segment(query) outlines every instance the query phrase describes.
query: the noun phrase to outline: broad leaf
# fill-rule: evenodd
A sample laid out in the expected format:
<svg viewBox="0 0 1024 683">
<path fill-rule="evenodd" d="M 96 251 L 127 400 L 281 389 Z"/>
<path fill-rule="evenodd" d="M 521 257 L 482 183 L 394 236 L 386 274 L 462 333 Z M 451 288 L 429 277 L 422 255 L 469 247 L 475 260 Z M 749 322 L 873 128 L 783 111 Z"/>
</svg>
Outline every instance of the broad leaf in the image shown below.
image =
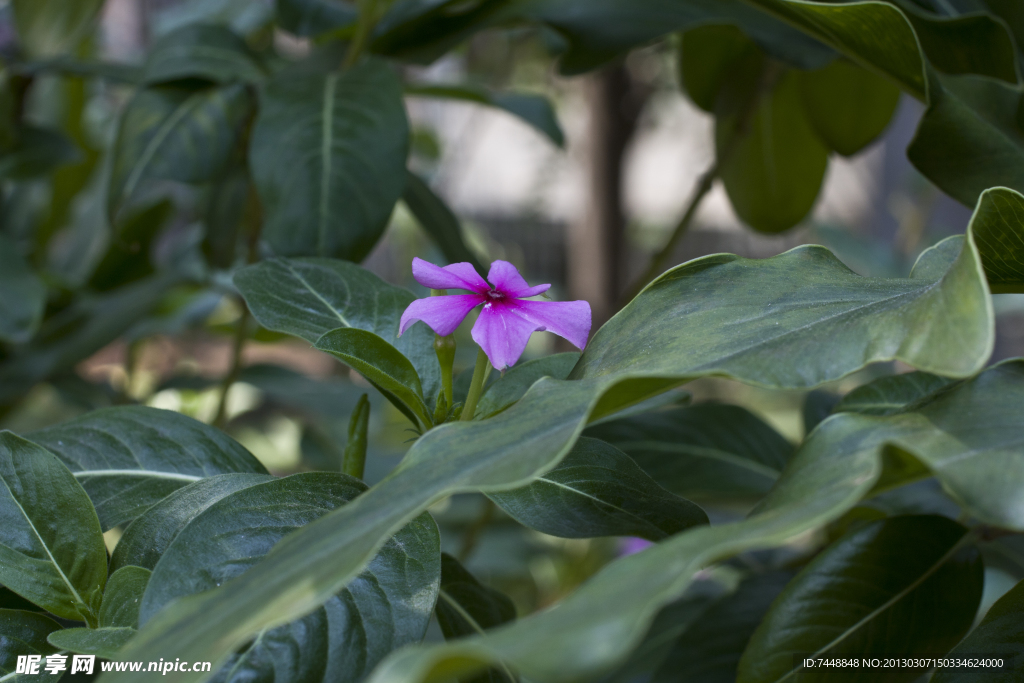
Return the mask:
<svg viewBox="0 0 1024 683">
<path fill-rule="evenodd" d="M 198 480 L 174 491 L 145 511 L 130 524 L 117 544 L 111 557 L 110 566 L 115 572 L 136 567 L 152 570 L 160 558 L 180 532 L 194 519 L 212 505 L 225 497 L 242 489 L 272 480 L 271 475 L 251 473 L 216 475 Z"/>
<path fill-rule="evenodd" d="M 907 2 L 902 8 L 913 27 L 924 52 L 933 66 L 948 74 L 975 74 L 1000 79 L 1014 85 L 1018 82 L 1017 64 L 1017 50 L 1012 36 L 1005 23 L 985 12 L 971 13 L 953 17 L 939 17 L 917 10 Z"/>
<path fill-rule="evenodd" d="M 679 73 L 681 82 L 691 100 L 706 112 L 713 113 L 719 92 L 733 70 L 744 58 L 757 53 L 757 47 L 740 29 L 732 25 L 707 25 L 689 30 L 682 34 L 679 49 Z"/>
<path fill-rule="evenodd" d="M 430 188 L 416 173 L 409 172 L 403 200 L 410 211 L 422 227 L 433 240 L 449 262 L 469 262 L 481 273 L 486 272 L 478 258 L 465 243 L 458 219 L 446 204 Z"/>
<path fill-rule="evenodd" d="M 491 92 L 485 88 L 464 84 L 440 85 L 407 86 L 404 91 L 407 95 L 461 100 L 491 106 L 505 111 L 521 119 L 549 138 L 555 145 L 562 147 L 565 143 L 565 138 L 550 100 L 542 95 L 507 92 Z"/>
<path fill-rule="evenodd" d="M 20 47 L 34 57 L 43 57 L 70 51 L 88 36 L 104 4 L 103 0 L 82 0 L 69 3 L 62 0 L 13 0 L 11 4 L 14 21 L 20 40 Z"/>
<path fill-rule="evenodd" d="M 60 617 L 95 625 L 107 576 L 106 551 L 98 519 L 86 493 L 65 466 L 53 455 L 41 447 L 4 430 L 0 435 L 0 538 L 0 583 L 37 605 Z"/>
<path fill-rule="evenodd" d="M 963 543 L 968 530 L 947 518 L 936 516 L 902 516 L 880 521 L 845 536 L 816 557 L 779 595 L 751 639 L 739 665 L 737 683 L 774 682 L 797 676 L 803 681 L 834 681 L 834 671 L 827 668 L 804 668 L 796 653 L 809 657 L 882 657 L 897 654 L 912 658 L 947 652 L 970 628 L 982 594 L 984 570 L 977 550 Z M 869 668 L 844 672 L 843 681 L 910 681 L 925 673 L 927 667 L 881 671 Z"/>
<path fill-rule="evenodd" d="M 339 260 L 317 259 L 273 259 L 243 268 L 235 273 L 234 281 L 257 321 L 268 329 L 295 335 L 314 343 L 326 333 L 339 327 L 351 327 L 372 332 L 396 347 L 415 367 L 426 398 L 436 397 L 440 384 L 440 369 L 432 346 L 434 335 L 425 325 L 415 325 L 399 338 L 398 332 L 401 315 L 415 297 L 405 289 L 389 284 L 357 265 Z"/>
<path fill-rule="evenodd" d="M 284 30 L 301 37 L 312 37 L 354 25 L 357 17 L 356 7 L 334 0 L 276 0 L 276 16 L 278 26 Z"/>
<path fill-rule="evenodd" d="M 129 103 L 122 115 L 114 148 L 107 202 L 109 215 L 116 216 L 124 205 L 129 203 L 149 180 L 157 179 L 196 183 L 209 181 L 222 173 L 241 139 L 245 122 L 250 116 L 252 102 L 245 85 L 234 85 L 196 89 L 179 85 L 166 85 L 140 89 Z"/>
<path fill-rule="evenodd" d="M 777 480 L 794 450 L 792 445 L 771 427 L 744 408 L 728 405 L 702 404 L 648 413 L 609 422 L 589 428 L 586 433 L 609 442 L 629 455 L 651 477 L 662 486 L 678 495 L 699 500 L 761 498 Z"/>
<path fill-rule="evenodd" d="M 262 643 L 262 638 L 237 656 L 229 680 L 240 680 L 282 667 L 301 667 L 333 681 L 358 681 L 391 649 L 422 638 L 429 620 L 440 579 L 439 536 L 432 520 L 426 515 L 412 523 L 387 543 L 363 572 L 349 587 L 298 623 L 288 624 L 266 632 L 263 638 L 280 640 L 278 646 Z M 172 599 L 214 588 L 239 575 L 261 559 L 287 533 L 352 500 L 366 489 L 362 482 L 342 474 L 308 473 L 254 485 L 226 496 L 203 511 L 175 538 L 155 567 L 141 605 L 140 621 L 144 624 Z"/>
<path fill-rule="evenodd" d="M 135 628 L 125 627 L 102 627 L 100 628 L 70 628 L 52 632 L 47 639 L 50 645 L 60 650 L 82 654 L 93 655 L 106 659 L 112 659 L 136 632 Z"/>
<path fill-rule="evenodd" d="M 698 506 L 665 490 L 643 472 L 630 458 L 613 446 L 596 439 L 582 438 L 557 466 L 526 487 L 489 495 L 505 512 L 524 525 L 550 535 L 568 538 L 588 538 L 604 536 L 637 536 L 656 541 L 680 532 L 690 527 L 708 523 L 707 516 Z"/>
<path fill-rule="evenodd" d="M 109 577 L 106 585 L 99 615 L 99 626 L 104 627 L 137 629 L 139 624 L 139 611 L 143 595 L 151 574 L 150 570 L 139 566 L 124 566 L 112 573 Z"/>
<path fill-rule="evenodd" d="M 175 412 L 135 406 L 102 409 L 31 434 L 30 438 L 57 455 L 81 483 L 92 499 L 105 529 L 126 523 L 175 490 L 204 477 L 228 473 L 267 473 L 262 465 L 243 447 L 219 430 Z"/>
<path fill-rule="evenodd" d="M 158 40 L 150 50 L 144 67 L 143 78 L 148 85 L 191 78 L 198 78 L 224 84 L 234 81 L 260 82 L 266 75 L 257 57 L 249 48 L 244 40 L 226 27 L 210 24 L 189 24 L 169 33 Z"/>
<path fill-rule="evenodd" d="M 40 324 L 46 302 L 46 287 L 42 281 L 33 271 L 19 252 L 16 244 L 6 236 L 0 235 L 0 342 L 13 343 L 24 343 L 30 339 Z"/>
<path fill-rule="evenodd" d="M 983 191 L 971 222 L 971 229 L 976 241 L 990 288 L 995 293 L 1024 293 L 1024 197 L 1019 192 L 1005 188 L 994 188 Z"/>
<path fill-rule="evenodd" d="M 518 364 L 509 369 L 498 379 L 487 385 L 478 403 L 476 412 L 480 420 L 489 417 L 509 407 L 522 398 L 531 386 L 543 377 L 551 377 L 555 379 L 565 379 L 578 361 L 581 354 L 575 352 L 564 352 Z"/>
<path fill-rule="evenodd" d="M 861 386 L 848 393 L 835 407 L 833 412 L 850 412 L 871 415 L 890 415 L 902 411 L 906 406 L 926 397 L 953 383 L 954 380 L 923 372 L 913 372 L 904 374 L 883 377 Z"/>
<path fill-rule="evenodd" d="M 3 150 L 0 154 L 0 180 L 29 180 L 47 175 L 62 165 L 73 163 L 81 159 L 81 153 L 72 141 L 59 131 L 27 125 L 21 125 L 14 130 L 15 142 L 11 148 Z"/>
<path fill-rule="evenodd" d="M 21 610 L 0 609 L 0 681 L 19 681 L 28 680 L 30 676 L 23 674 L 16 674 L 17 660 L 19 656 L 32 655 L 39 655 L 43 657 L 54 652 L 55 648 L 47 643 L 47 636 L 62 627 L 49 617 L 39 613 Z M 50 676 L 44 673 L 40 678 Z"/>
<path fill-rule="evenodd" d="M 427 64 L 441 57 L 478 30 L 492 24 L 502 18 L 502 10 L 515 4 L 507 0 L 478 0 L 468 5 L 457 0 L 400 0 L 393 3 L 390 10 L 376 26 L 370 48 L 372 52 L 419 64 Z"/>
<path fill-rule="evenodd" d="M 342 73 L 316 74 L 281 72 L 266 84 L 261 96 L 260 111 L 253 130 L 250 151 L 253 178 L 265 211 L 262 235 L 279 256 L 330 256 L 361 262 L 378 241 L 405 186 L 408 130 L 400 83 L 387 64 L 371 59 Z"/>
<path fill-rule="evenodd" d="M 1005 660 L 1001 671 L 990 668 L 946 668 L 938 670 L 931 680 L 935 683 L 1011 683 L 1019 677 L 1019 666 L 1024 654 L 1024 582 L 1018 584 L 992 605 L 981 622 L 964 640 L 948 653 L 951 658 L 997 658 Z"/>
<path fill-rule="evenodd" d="M 325 334 L 315 343 L 315 348 L 330 353 L 362 375 L 376 387 L 420 428 L 425 430 L 432 426 L 432 418 L 426 407 L 419 377 L 411 362 L 393 346 L 372 332 L 352 327 L 342 327 Z"/>
<path fill-rule="evenodd" d="M 488 420 L 444 424 L 418 439 L 395 472 L 348 504 L 290 535 L 256 567 L 211 593 L 179 600 L 143 630 L 119 657 L 140 661 L 170 650 L 190 652 L 193 659 L 223 662 L 229 651 L 263 629 L 311 612 L 348 583 L 391 535 L 435 502 L 458 491 L 498 492 L 526 485 L 557 465 L 570 450 L 587 420 L 606 415 L 698 376 L 724 375 L 767 386 L 799 388 L 838 378 L 871 362 L 895 355 L 944 374 L 969 375 L 984 364 L 991 346 L 991 315 L 976 253 L 970 241 L 952 240 L 930 253 L 914 279 L 879 280 L 854 276 L 822 248 L 802 248 L 769 260 L 751 261 L 720 256 L 701 259 L 670 271 L 647 289 L 595 335 L 573 373 L 578 380 L 540 379 L 516 405 Z M 529 678 L 564 678 L 570 664 L 578 678 L 607 667 L 627 653 L 660 605 L 677 598 L 698 568 L 746 549 L 769 547 L 841 515 L 872 487 L 883 470 L 878 445 L 870 444 L 836 459 L 815 460 L 796 471 L 794 484 L 779 480 L 772 510 L 738 524 L 695 528 L 614 564 L 556 610 L 543 613 L 542 629 L 532 617 L 489 634 L 486 652 L 471 639 L 456 646 L 458 667 L 490 666 L 495 658 L 506 658 Z M 416 678 L 454 650 L 441 649 L 419 658 L 416 649 L 380 672 L 381 677 Z M 838 339 L 829 319 L 842 321 L 841 343 L 825 362 L 815 363 L 807 350 Z M 969 342 L 957 335 L 976 326 L 987 331 Z M 199 680 L 192 672 L 171 672 L 167 681 Z M 922 329 L 907 319 L 933 308 Z M 971 312 L 966 319 L 957 320 L 958 300 Z M 271 603 L 250 599 L 255 592 L 276 597 Z M 722 326 L 729 331 L 719 339 L 707 333 Z M 782 336 L 781 328 L 800 332 Z M 449 667 L 443 676 L 460 675 Z"/>
</svg>

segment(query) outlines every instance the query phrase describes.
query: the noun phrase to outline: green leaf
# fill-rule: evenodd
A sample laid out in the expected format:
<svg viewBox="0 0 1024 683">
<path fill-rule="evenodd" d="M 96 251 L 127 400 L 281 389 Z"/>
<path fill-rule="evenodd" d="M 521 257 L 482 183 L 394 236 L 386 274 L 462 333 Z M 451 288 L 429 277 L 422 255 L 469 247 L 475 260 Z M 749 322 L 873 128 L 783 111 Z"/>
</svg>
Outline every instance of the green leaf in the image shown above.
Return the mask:
<svg viewBox="0 0 1024 683">
<path fill-rule="evenodd" d="M 915 278 L 903 280 L 864 279 L 849 272 L 822 248 L 801 248 L 775 258 L 751 261 L 716 255 L 677 267 L 649 287 L 595 335 L 575 370 L 579 380 L 540 379 L 513 407 L 487 420 L 443 424 L 419 438 L 390 476 L 340 509 L 291 534 L 255 567 L 211 593 L 179 600 L 140 632 L 120 657 L 141 662 L 168 650 L 190 652 L 192 659 L 217 662 L 260 630 L 309 613 L 348 583 L 393 533 L 439 500 L 459 491 L 499 492 L 527 485 L 557 465 L 572 447 L 586 422 L 643 400 L 697 376 L 722 375 L 766 386 L 800 388 L 839 378 L 871 362 L 897 354 L 945 375 L 969 375 L 985 364 L 991 345 L 991 314 L 976 252 L 971 241 L 950 240 L 928 254 Z M 454 652 L 458 665 L 437 674 L 445 679 L 504 657 L 530 679 L 565 679 L 570 665 L 575 679 L 605 669 L 626 654 L 661 605 L 680 596 L 693 573 L 714 561 L 748 549 L 770 547 L 840 516 L 870 490 L 883 471 L 879 445 L 870 444 L 851 452 L 829 449 L 777 483 L 770 510 L 737 524 L 694 528 L 615 563 L 559 607 L 488 634 L 486 649 L 473 638 L 417 658 L 414 649 L 379 672 L 379 677 L 417 678 Z M 837 347 L 823 362 L 807 351 L 827 344 Z M 199 680 L 192 672 L 171 672 L 167 682 Z M 958 335 L 977 326 L 988 331 L 966 342 Z M 933 308 L 924 328 L 907 319 Z M 252 601 L 253 594 L 274 596 L 273 601 Z M 971 317 L 957 320 L 961 304 Z M 707 331 L 726 328 L 719 339 Z M 721 306 L 735 294 L 736 305 Z M 122 681 L 143 680 L 128 673 Z"/>
<path fill-rule="evenodd" d="M 4 430 L 0 435 L 0 529 L 0 583 L 33 603 L 62 618 L 95 624 L 107 575 L 106 551 L 98 519 L 86 493 L 65 466 L 44 448 Z"/>
<path fill-rule="evenodd" d="M 20 254 L 16 244 L 6 236 L 0 234 L 0 342 L 16 344 L 29 341 L 41 323 L 46 300 L 47 291 L 44 284 Z"/>
<path fill-rule="evenodd" d="M 935 683 L 1011 683 L 1019 677 L 1019 664 L 1024 653 L 1024 582 L 1020 582 L 1004 595 L 990 608 L 981 622 L 964 640 L 949 652 L 948 656 L 952 658 L 983 658 L 987 656 L 1004 659 L 1004 670 L 959 668 L 945 668 L 937 670 L 931 680 Z"/>
<path fill-rule="evenodd" d="M 904 374 L 883 377 L 861 386 L 848 393 L 834 408 L 833 412 L 850 412 L 871 415 L 891 415 L 902 411 L 905 407 L 938 391 L 954 382 L 954 380 L 924 372 L 912 372 Z"/>
<path fill-rule="evenodd" d="M 115 547 L 110 563 L 111 569 L 117 571 L 139 567 L 152 570 L 162 555 L 181 531 L 194 519 L 212 505 L 225 497 L 242 489 L 272 480 L 271 475 L 248 473 L 214 475 L 179 488 L 157 502 L 132 521 Z"/>
<path fill-rule="evenodd" d="M 48 638 L 48 643 L 59 650 L 82 654 L 93 655 L 106 659 L 112 659 L 136 632 L 135 628 L 125 627 L 103 627 L 99 628 L 70 628 L 52 632 Z"/>
<path fill-rule="evenodd" d="M 828 151 L 810 124 L 801 99 L 800 78 L 792 72 L 783 75 L 770 94 L 759 96 L 760 69 L 744 69 L 742 75 L 726 82 L 720 95 L 716 109 L 715 141 L 719 175 L 737 215 L 755 230 L 770 233 L 782 232 L 799 223 L 810 211 L 817 198 L 828 162 Z M 742 111 L 751 105 L 755 108 L 748 120 Z M 753 105 L 748 104 L 751 97 L 759 97 Z"/>
<path fill-rule="evenodd" d="M 985 572 L 977 550 L 964 542 L 967 530 L 951 520 L 937 516 L 904 516 L 879 521 L 844 537 L 817 556 L 780 594 L 755 632 L 739 664 L 737 683 L 773 682 L 798 676 L 801 681 L 835 681 L 835 672 L 827 668 L 804 668 L 796 653 L 809 657 L 884 657 L 895 653 L 911 658 L 946 652 L 969 630 L 980 601 Z M 912 681 L 924 673 L 929 667 L 880 671 L 869 668 L 843 672 L 843 681 Z"/>
<path fill-rule="evenodd" d="M 280 638 L 294 649 L 291 653 L 257 641 L 236 659 L 234 676 L 242 676 L 241 670 L 259 674 L 268 665 L 276 668 L 290 662 L 312 672 L 319 671 L 324 680 L 353 682 L 361 679 L 388 650 L 422 638 L 430 618 L 440 580 L 439 534 L 430 516 L 422 516 L 390 539 L 357 579 L 324 606 L 303 619 L 304 625 L 286 625 L 265 633 L 262 638 Z M 245 572 L 287 534 L 351 500 L 367 489 L 362 482 L 342 474 L 304 473 L 259 484 L 232 493 L 206 508 L 175 538 L 157 564 L 142 601 L 140 620 L 145 625 L 170 600 L 210 589 Z"/>
<path fill-rule="evenodd" d="M 315 348 L 333 355 L 361 374 L 376 387 L 405 414 L 423 429 L 429 429 L 432 425 L 432 417 L 423 400 L 423 392 L 418 374 L 410 361 L 393 346 L 372 332 L 356 328 L 342 327 L 327 333 L 316 342 Z"/>
<path fill-rule="evenodd" d="M 478 403 L 476 413 L 482 419 L 501 412 L 522 398 L 531 386 L 543 377 L 551 377 L 555 379 L 565 379 L 580 358 L 580 354 L 576 352 L 564 352 L 518 364 L 509 369 L 498 379 L 487 385 Z"/>
<path fill-rule="evenodd" d="M 807 119 L 814 131 L 829 148 L 847 156 L 857 153 L 877 138 L 889 124 L 899 101 L 900 91 L 894 84 L 845 60 L 838 60 L 823 69 L 798 74 L 801 99 Z"/>
<path fill-rule="evenodd" d="M 179 85 L 166 85 L 143 88 L 136 93 L 123 112 L 114 146 L 107 201 L 108 211 L 113 217 L 138 194 L 147 181 L 155 179 L 195 183 L 207 182 L 222 174 L 240 142 L 246 122 L 251 114 L 253 102 L 245 85 L 234 85 L 196 89 Z"/>
<path fill-rule="evenodd" d="M 48 56 L 70 51 L 88 36 L 104 4 L 104 0 L 80 0 L 73 2 L 66 2 L 62 0 L 13 0 L 11 4 L 14 21 L 20 40 L 20 46 L 30 55 L 34 57 Z"/>
<path fill-rule="evenodd" d="M 698 500 L 761 498 L 777 480 L 794 450 L 793 446 L 766 423 L 742 407 L 728 405 L 702 404 L 643 414 L 590 427 L 586 434 L 605 440 L 628 454 L 656 482 L 677 495 Z"/>
<path fill-rule="evenodd" d="M 516 618 L 516 609 L 511 600 L 503 593 L 481 583 L 453 557 L 445 552 L 441 554 L 441 580 L 439 597 L 436 608 L 438 623 L 446 639 L 476 634 L 512 621 Z"/>
<path fill-rule="evenodd" d="M 966 14 L 955 17 L 939 17 L 917 10 L 908 3 L 902 8 L 913 27 L 923 50 L 931 64 L 938 69 L 951 75 L 974 74 L 1000 79 L 1014 85 L 1018 84 L 1017 52 L 1013 37 L 1005 23 L 985 12 Z"/>
<path fill-rule="evenodd" d="M 197 78 L 223 84 L 235 81 L 260 82 L 265 78 L 266 74 L 258 58 L 249 48 L 243 39 L 226 27 L 212 24 L 189 24 L 171 32 L 159 39 L 150 50 L 144 67 L 143 80 L 149 85 L 190 78 Z"/>
<path fill-rule="evenodd" d="M 744 58 L 757 53 L 757 47 L 740 29 L 732 25 L 710 25 L 697 27 L 682 34 L 679 49 L 679 68 L 681 82 L 688 96 L 698 107 L 710 113 L 714 112 L 718 93 L 731 72 Z"/>
<path fill-rule="evenodd" d="M 1017 192 L 1006 188 L 991 188 L 982 193 L 971 221 L 971 229 L 977 244 L 990 288 L 995 293 L 1024 293 L 1024 196 Z"/>
<path fill-rule="evenodd" d="M 54 453 L 73 473 L 92 498 L 105 530 L 126 523 L 175 490 L 204 477 L 229 473 L 267 473 L 262 465 L 242 446 L 219 430 L 175 412 L 139 406 L 125 406 L 97 410 L 77 418 L 30 434 L 32 440 Z"/>
<path fill-rule="evenodd" d="M 408 172 L 403 200 L 410 211 L 422 227 L 436 244 L 449 262 L 470 262 L 479 273 L 486 272 L 479 259 L 465 243 L 458 219 L 447 205 L 430 188 L 417 174 Z"/>
<path fill-rule="evenodd" d="M 58 167 L 80 161 L 83 156 L 72 140 L 59 131 L 28 125 L 20 125 L 15 131 L 15 143 L 11 149 L 0 151 L 0 180 L 27 180 L 48 175 Z"/>
<path fill-rule="evenodd" d="M 150 569 L 137 566 L 123 566 L 112 573 L 108 578 L 99 615 L 99 626 L 105 627 L 138 629 L 139 611 L 142 597 L 151 575 Z"/>
<path fill-rule="evenodd" d="M 1021 91 L 1000 81 L 974 76 L 936 76 L 929 81 L 929 105 L 918 126 L 915 136 L 907 150 L 907 156 L 914 166 L 942 190 L 967 206 L 975 206 L 982 192 L 991 187 L 1004 186 L 1024 192 L 1024 139 L 1018 126 L 1017 114 Z"/>
<path fill-rule="evenodd" d="M 97 291 L 109 291 L 146 277 L 155 271 L 150 256 L 154 242 L 162 230 L 175 214 L 175 205 L 165 198 L 146 205 L 140 205 L 125 211 L 124 216 L 119 222 L 118 228 L 106 253 L 97 265 L 89 280 L 89 286 Z"/>
<path fill-rule="evenodd" d="M 354 25 L 358 14 L 354 6 L 338 0 L 276 0 L 276 13 L 277 23 L 280 28 L 301 37 L 314 37 Z"/>
<path fill-rule="evenodd" d="M 394 206 L 405 188 L 409 133 L 400 82 L 387 63 L 371 59 L 343 72 L 326 74 L 281 72 L 265 84 L 251 142 L 250 153 L 254 181 L 266 213 L 262 235 L 279 256 L 331 256 L 361 262 L 383 234 Z"/>
<path fill-rule="evenodd" d="M 433 332 L 424 325 L 415 325 L 399 338 L 398 333 L 401 315 L 415 297 L 405 289 L 386 283 L 368 271 L 354 264 L 339 260 L 317 259 L 271 259 L 236 271 L 234 281 L 256 319 L 265 328 L 298 336 L 314 343 L 327 332 L 345 326 L 372 332 L 396 347 L 415 367 L 426 397 L 436 396 L 440 386 L 440 370 L 433 348 Z"/>
<path fill-rule="evenodd" d="M 708 523 L 707 515 L 696 505 L 665 490 L 649 477 L 626 455 L 610 444 L 591 438 L 581 438 L 557 466 L 529 485 L 509 491 L 489 494 L 490 498 L 512 517 L 526 526 L 550 535 L 567 538 L 588 538 L 604 536 L 637 536 L 656 541 L 680 532 L 690 527 Z"/>
<path fill-rule="evenodd" d="M 565 143 L 565 138 L 558 121 L 553 105 L 547 97 L 533 94 L 506 92 L 492 92 L 483 87 L 466 84 L 430 84 L 432 85 L 405 86 L 405 95 L 462 100 L 485 105 L 501 109 L 521 119 L 549 138 L 556 146 L 563 147 Z"/>
<path fill-rule="evenodd" d="M 454 0 L 399 0 L 392 5 L 389 11 L 374 28 L 373 39 L 369 45 L 371 52 L 419 64 L 428 64 L 441 57 L 478 30 L 493 24 L 502 18 L 502 9 L 515 6 L 511 0 L 476 0 L 469 4 Z"/>
<path fill-rule="evenodd" d="M 0 680 L 13 683 L 30 680 L 40 680 L 53 677 L 43 671 L 42 676 L 30 676 L 26 674 L 16 674 L 17 660 L 18 656 L 31 655 L 39 655 L 43 657 L 56 651 L 47 641 L 47 635 L 60 629 L 60 625 L 51 618 L 39 613 L 29 611 L 9 609 L 0 609 Z"/>
</svg>

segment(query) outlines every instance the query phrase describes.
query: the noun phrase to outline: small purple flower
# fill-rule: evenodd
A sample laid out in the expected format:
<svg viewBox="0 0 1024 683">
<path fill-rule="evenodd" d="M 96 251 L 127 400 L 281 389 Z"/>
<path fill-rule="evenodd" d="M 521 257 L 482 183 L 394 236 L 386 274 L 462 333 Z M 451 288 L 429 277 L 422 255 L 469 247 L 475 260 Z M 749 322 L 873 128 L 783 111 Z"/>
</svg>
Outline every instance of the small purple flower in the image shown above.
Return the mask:
<svg viewBox="0 0 1024 683">
<path fill-rule="evenodd" d="M 418 320 L 424 322 L 438 335 L 446 336 L 454 332 L 471 310 L 482 304 L 483 308 L 472 330 L 472 337 L 488 357 L 493 367 L 503 370 L 515 364 L 522 354 L 532 333 L 536 331 L 550 331 L 562 337 L 581 350 L 585 347 L 591 326 L 591 309 L 586 301 L 560 302 L 534 301 L 526 300 L 549 290 L 549 284 L 530 287 L 512 264 L 499 260 L 493 262 L 487 277 L 491 284 L 484 280 L 469 263 L 456 263 L 443 268 L 414 257 L 412 265 L 413 276 L 421 285 L 435 289 L 468 289 L 472 294 L 431 297 L 412 301 L 401 317 L 399 335 Z"/>
</svg>

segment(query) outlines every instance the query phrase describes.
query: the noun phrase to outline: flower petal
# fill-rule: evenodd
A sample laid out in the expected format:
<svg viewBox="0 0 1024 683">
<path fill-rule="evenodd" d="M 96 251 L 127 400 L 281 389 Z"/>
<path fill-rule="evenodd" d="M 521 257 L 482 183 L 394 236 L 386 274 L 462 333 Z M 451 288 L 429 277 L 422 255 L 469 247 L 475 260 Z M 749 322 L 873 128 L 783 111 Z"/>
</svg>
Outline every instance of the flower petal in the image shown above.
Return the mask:
<svg viewBox="0 0 1024 683">
<path fill-rule="evenodd" d="M 539 326 L 521 316 L 517 315 L 509 304 L 486 303 L 472 329 L 472 337 L 488 357 L 493 367 L 502 371 L 516 363 L 524 351 L 531 335 Z"/>
<path fill-rule="evenodd" d="M 524 298 L 538 295 L 549 289 L 551 285 L 547 284 L 530 287 L 514 265 L 506 261 L 496 260 L 491 265 L 487 279 L 495 289 L 513 298 Z"/>
<path fill-rule="evenodd" d="M 407 307 L 402 316 L 400 322 L 399 336 L 407 330 L 409 326 L 418 321 L 424 322 L 437 334 L 444 336 L 452 334 L 472 309 L 484 301 L 484 297 L 476 293 L 466 295 L 452 295 L 431 297 L 415 300 Z"/>
<path fill-rule="evenodd" d="M 491 288 L 470 263 L 466 262 L 457 263 L 442 267 L 415 257 L 412 262 L 412 272 L 415 280 L 421 285 L 434 289 L 463 289 L 483 294 Z"/>
<path fill-rule="evenodd" d="M 591 309 L 587 301 L 558 302 L 517 300 L 506 305 L 518 316 L 535 324 L 535 329 L 548 331 L 562 337 L 581 350 L 585 349 L 592 323 Z"/>
</svg>

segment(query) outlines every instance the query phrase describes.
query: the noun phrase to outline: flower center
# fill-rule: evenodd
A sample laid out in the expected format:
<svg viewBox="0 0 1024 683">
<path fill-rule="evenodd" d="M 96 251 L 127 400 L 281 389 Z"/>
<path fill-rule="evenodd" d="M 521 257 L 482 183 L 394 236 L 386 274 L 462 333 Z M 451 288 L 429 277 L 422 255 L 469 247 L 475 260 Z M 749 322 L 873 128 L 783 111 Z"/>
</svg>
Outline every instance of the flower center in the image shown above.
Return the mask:
<svg viewBox="0 0 1024 683">
<path fill-rule="evenodd" d="M 507 296 L 502 292 L 492 289 L 487 292 L 487 296 L 492 300 L 503 300 Z"/>
</svg>

